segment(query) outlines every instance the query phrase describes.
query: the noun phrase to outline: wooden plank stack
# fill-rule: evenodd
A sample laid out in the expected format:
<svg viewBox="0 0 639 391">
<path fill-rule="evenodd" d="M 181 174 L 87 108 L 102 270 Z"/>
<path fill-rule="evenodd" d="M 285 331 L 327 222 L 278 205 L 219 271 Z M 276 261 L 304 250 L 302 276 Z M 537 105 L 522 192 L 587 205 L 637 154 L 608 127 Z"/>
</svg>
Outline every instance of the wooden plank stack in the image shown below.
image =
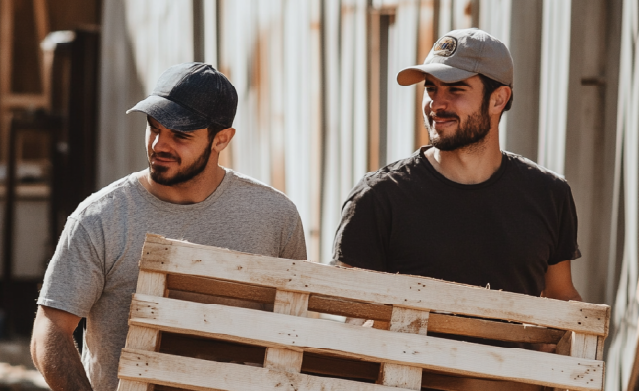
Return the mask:
<svg viewBox="0 0 639 391">
<path fill-rule="evenodd" d="M 609 306 L 577 302 L 566 302 L 468 286 L 420 277 L 334 267 L 310 262 L 265 257 L 148 235 L 143 250 L 137 289 L 132 301 L 127 342 L 120 359 L 118 391 L 183 390 L 418 390 L 423 387 L 447 390 L 539 390 L 545 387 L 563 390 L 603 390 L 604 366 L 602 359 L 603 343 L 608 332 Z M 516 348 L 505 348 L 441 338 L 441 333 L 504 341 L 557 345 L 557 354 Z M 374 320 L 374 327 L 364 327 L 312 317 L 311 311 Z M 253 307 L 273 308 L 273 312 L 235 306 L 244 302 L 253 303 Z"/>
</svg>

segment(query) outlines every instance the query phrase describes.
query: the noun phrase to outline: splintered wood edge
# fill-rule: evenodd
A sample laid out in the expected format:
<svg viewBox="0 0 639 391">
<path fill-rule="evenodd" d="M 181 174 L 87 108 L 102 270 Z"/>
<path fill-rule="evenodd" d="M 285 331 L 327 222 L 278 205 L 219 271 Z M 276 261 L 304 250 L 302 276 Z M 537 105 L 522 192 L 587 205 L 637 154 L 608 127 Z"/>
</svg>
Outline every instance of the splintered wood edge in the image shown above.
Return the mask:
<svg viewBox="0 0 639 391">
<path fill-rule="evenodd" d="M 206 305 L 137 294 L 133 298 L 131 324 L 159 329 L 158 330 L 224 340 L 257 346 L 296 349 L 322 354 L 334 354 L 338 356 L 376 362 L 386 362 L 469 376 L 568 388 L 572 390 L 600 390 L 603 379 L 604 362 L 519 349 L 506 349 L 432 337 L 384 331 L 333 322 L 219 305 Z M 537 368 L 534 374 L 516 364 L 523 361 Z M 334 335 L 341 335 L 340 340 L 334 340 Z M 474 357 L 484 357 L 478 362 Z M 254 324 L 262 325 L 255 329 Z M 554 370 L 561 368 L 561 373 Z"/>
<path fill-rule="evenodd" d="M 346 297 L 350 300 L 398 305 L 410 308 L 449 311 L 460 314 L 534 324 L 549 327 L 607 336 L 610 306 L 577 302 L 568 302 L 513 293 L 487 290 L 482 288 L 416 276 L 396 275 L 360 269 L 342 269 L 306 261 L 289 260 L 239 252 L 164 238 L 155 235 L 150 238 L 163 243 L 146 242 L 140 265 L 141 269 L 176 274 L 197 274 L 207 277 L 265 286 L 304 293 Z M 197 261 L 216 259 L 216 266 L 214 270 L 195 261 L 179 259 L 192 252 Z M 370 280 L 393 289 L 387 295 L 372 291 Z M 253 263 L 244 270 L 226 269 L 222 266 L 240 263 Z M 292 271 L 286 275 L 283 267 L 295 267 L 298 273 L 306 272 L 304 282 Z M 353 273 L 346 279 L 353 284 L 344 284 L 345 273 Z M 317 275 L 323 275 L 317 282 L 308 278 Z M 265 260 L 270 267 L 260 267 Z M 168 246 L 169 241 L 173 248 L 157 246 Z M 413 285 L 416 289 L 411 292 Z"/>
</svg>

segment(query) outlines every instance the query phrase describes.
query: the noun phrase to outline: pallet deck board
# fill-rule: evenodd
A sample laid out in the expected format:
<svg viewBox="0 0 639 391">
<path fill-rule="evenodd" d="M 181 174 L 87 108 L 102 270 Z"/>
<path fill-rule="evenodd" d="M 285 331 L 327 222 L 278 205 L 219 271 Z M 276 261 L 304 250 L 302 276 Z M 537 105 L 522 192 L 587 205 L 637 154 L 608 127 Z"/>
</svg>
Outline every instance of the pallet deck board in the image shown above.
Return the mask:
<svg viewBox="0 0 639 391">
<path fill-rule="evenodd" d="M 146 295 L 134 294 L 129 324 L 177 333 L 186 333 L 254 345 L 320 353 L 332 353 L 339 356 L 357 358 L 368 361 L 387 362 L 436 370 L 442 370 L 469 376 L 476 376 L 513 381 L 528 381 L 547 386 L 558 386 L 578 390 L 598 390 L 603 382 L 603 363 L 599 361 L 518 349 L 508 349 L 426 336 L 391 332 L 329 321 L 296 317 L 287 315 L 219 305 L 191 303 Z M 540 373 L 531 373 L 529 368 L 534 368 Z M 465 355 L 457 355 L 460 350 Z"/>
<path fill-rule="evenodd" d="M 458 284 L 422 277 L 384 273 L 360 269 L 345 269 L 309 262 L 282 259 L 243 253 L 173 240 L 171 245 L 149 242 L 144 246 L 145 256 L 140 262 L 140 269 L 173 274 L 196 275 L 304 293 L 343 297 L 353 300 L 403 306 L 416 309 L 439 310 L 471 316 L 535 324 L 553 328 L 568 329 L 587 334 L 608 335 L 608 323 L 600 321 L 609 317 L 609 307 L 604 305 L 546 299 Z M 386 287 L 381 293 L 378 287 Z"/>
<path fill-rule="evenodd" d="M 328 266 L 311 262 L 272 258 L 147 235 L 141 260 L 137 291 L 133 296 L 129 320 L 129 332 L 119 367 L 120 391 L 227 390 L 418 390 L 423 387 L 454 391 L 469 390 L 504 390 L 538 391 L 545 387 L 564 390 L 601 391 L 604 383 L 604 363 L 601 359 L 602 346 L 608 331 L 610 308 L 604 305 L 560 301 L 474 287 L 427 278 Z M 558 354 L 515 348 L 506 348 L 442 338 L 446 334 L 490 340 L 527 343 L 556 343 Z M 373 328 L 315 318 L 322 313 L 374 320 Z"/>
<path fill-rule="evenodd" d="M 318 390 L 329 391 L 398 391 L 398 388 L 368 383 L 298 374 L 230 363 L 223 363 L 173 356 L 160 353 L 129 349 L 124 349 L 120 361 L 120 377 L 131 381 L 146 382 L 189 390 L 204 391 L 232 390 L 253 391 L 261 391 L 272 389 L 287 391 L 314 391 Z"/>
<path fill-rule="evenodd" d="M 472 318 L 432 312 L 429 321 L 429 332 L 460 335 L 495 340 L 513 342 L 522 342 L 534 344 L 557 344 L 566 331 L 527 324 L 511 323 L 484 319 Z M 276 289 L 236 283 L 207 278 L 200 278 L 188 276 L 168 275 L 168 289 L 172 289 L 170 296 L 180 296 L 185 292 L 189 293 L 187 300 L 213 304 L 220 302 L 215 298 L 232 298 L 262 304 L 273 304 Z M 320 313 L 368 319 L 384 322 L 390 321 L 393 306 L 381 304 L 357 302 L 317 295 L 309 295 L 308 310 Z M 199 289 L 200 285 L 207 288 Z"/>
</svg>

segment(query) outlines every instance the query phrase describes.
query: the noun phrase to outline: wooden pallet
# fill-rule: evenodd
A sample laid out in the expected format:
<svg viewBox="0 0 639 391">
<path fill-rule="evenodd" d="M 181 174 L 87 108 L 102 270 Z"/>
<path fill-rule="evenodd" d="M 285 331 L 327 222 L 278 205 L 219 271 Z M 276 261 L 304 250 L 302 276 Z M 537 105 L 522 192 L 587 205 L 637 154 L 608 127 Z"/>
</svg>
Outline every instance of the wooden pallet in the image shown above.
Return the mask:
<svg viewBox="0 0 639 391">
<path fill-rule="evenodd" d="M 266 257 L 147 235 L 143 250 L 137 289 L 132 301 L 126 346 L 121 355 L 119 370 L 119 391 L 177 390 L 358 390 L 362 391 L 433 388 L 445 390 L 538 390 L 543 386 L 566 390 L 602 390 L 604 376 L 603 343 L 608 332 L 609 306 L 577 302 L 566 302 L 474 287 L 421 277 L 334 267 L 310 262 Z M 451 334 L 514 342 L 557 344 L 557 354 L 521 349 L 503 348 L 436 337 L 430 333 Z M 375 320 L 375 327 L 363 327 L 312 317 L 312 312 Z M 256 306 L 272 306 L 273 312 L 235 306 L 240 300 Z M 224 298 L 231 298 L 235 303 L 217 304 Z"/>
</svg>

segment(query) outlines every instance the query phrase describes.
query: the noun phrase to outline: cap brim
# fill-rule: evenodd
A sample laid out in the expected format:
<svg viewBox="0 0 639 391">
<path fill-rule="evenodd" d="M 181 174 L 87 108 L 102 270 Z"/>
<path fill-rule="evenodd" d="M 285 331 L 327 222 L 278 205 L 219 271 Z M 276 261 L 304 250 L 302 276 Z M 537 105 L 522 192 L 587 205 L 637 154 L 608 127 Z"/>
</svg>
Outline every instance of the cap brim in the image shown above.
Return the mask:
<svg viewBox="0 0 639 391">
<path fill-rule="evenodd" d="M 397 74 L 397 81 L 399 85 L 408 86 L 425 81 L 425 74 L 429 74 L 438 79 L 446 83 L 454 83 L 469 78 L 478 74 L 449 66 L 445 64 L 435 63 L 431 63 L 405 68 Z"/>
<path fill-rule="evenodd" d="M 127 115 L 132 112 L 142 112 L 152 117 L 165 127 L 169 129 L 181 131 L 192 131 L 206 128 L 210 125 L 208 120 L 203 116 L 172 101 L 163 97 L 156 95 L 151 95 L 139 102 L 132 108 L 126 111 Z"/>
</svg>

